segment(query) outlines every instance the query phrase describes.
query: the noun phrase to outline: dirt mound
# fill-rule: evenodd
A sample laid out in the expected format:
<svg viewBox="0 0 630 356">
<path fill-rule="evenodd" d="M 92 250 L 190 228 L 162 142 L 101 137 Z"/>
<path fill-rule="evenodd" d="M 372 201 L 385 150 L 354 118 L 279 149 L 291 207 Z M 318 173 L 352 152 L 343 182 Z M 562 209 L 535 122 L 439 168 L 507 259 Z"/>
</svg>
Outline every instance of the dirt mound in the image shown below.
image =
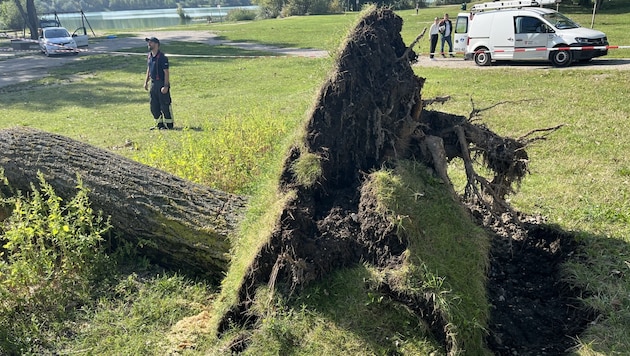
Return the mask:
<svg viewBox="0 0 630 356">
<path fill-rule="evenodd" d="M 552 328 L 556 338 L 544 336 L 529 325 L 516 323 L 514 319 L 524 318 L 540 325 L 548 325 L 548 319 L 540 319 L 545 313 L 521 315 L 500 303 L 501 297 L 525 303 L 521 296 L 532 287 L 517 288 L 519 283 L 509 270 L 529 259 L 515 260 L 516 251 L 528 251 L 546 237 L 529 238 L 530 231 L 539 230 L 526 228 L 504 199 L 527 172 L 527 145 L 532 139 L 527 135 L 518 139 L 500 137 L 484 126 L 473 122 L 472 118 L 483 110 L 473 110 L 470 118 L 426 110 L 421 95 L 424 79 L 416 76 L 411 66 L 418 56 L 404 44 L 400 35 L 403 20 L 391 10 L 375 8 L 366 12 L 349 36 L 338 58 L 335 69 L 321 89 L 311 113 L 304 139 L 289 152 L 278 189 L 289 197 L 277 222 L 277 226 L 252 262 L 241 284 L 237 303 L 225 314 L 219 327 L 220 334 L 234 325 L 252 327 L 258 318 L 250 310 L 257 287 L 287 288 L 289 293 L 340 268 L 366 261 L 376 266 L 394 268 L 403 258 L 407 242 L 376 208 L 376 198 L 364 184 L 369 173 L 385 166 L 395 166 L 398 159 L 412 159 L 423 163 L 445 182 L 454 200 L 463 199 L 476 209 L 473 213 L 491 232 L 506 232 L 505 242 L 516 238 L 529 248 L 517 248 L 521 242 L 507 243 L 512 250 L 503 252 L 503 237 L 496 239 L 489 288 L 495 311 L 487 344 L 499 353 L 525 350 L 523 345 L 532 339 L 518 340 L 517 335 L 525 328 L 532 331 L 532 338 L 541 341 L 529 349 L 539 351 L 574 331 L 564 327 Z M 456 341 L 445 331 L 446 323 L 429 300 L 418 300 L 385 285 L 382 290 L 390 291 L 392 298 L 406 304 L 429 324 L 448 353 Z M 543 276 L 552 278 L 554 282 L 540 285 L 538 291 L 547 293 L 544 299 L 558 305 L 554 312 L 566 305 L 566 295 L 552 293 L 557 290 L 555 269 L 562 258 L 532 259 Z M 446 172 L 447 162 L 457 157 L 464 161 L 468 180 L 465 197 L 456 196 Z M 495 175 L 490 181 L 476 173 L 472 163 L 476 157 Z M 247 346 L 240 339 L 233 351 L 238 351 Z M 569 246 L 563 239 L 557 239 L 553 246 Z M 549 350 L 565 348 L 565 343 Z M 521 309 L 527 309 L 530 304 L 523 304 Z M 510 276 L 507 282 L 500 277 Z M 503 221 L 500 216 L 511 217 Z"/>
</svg>

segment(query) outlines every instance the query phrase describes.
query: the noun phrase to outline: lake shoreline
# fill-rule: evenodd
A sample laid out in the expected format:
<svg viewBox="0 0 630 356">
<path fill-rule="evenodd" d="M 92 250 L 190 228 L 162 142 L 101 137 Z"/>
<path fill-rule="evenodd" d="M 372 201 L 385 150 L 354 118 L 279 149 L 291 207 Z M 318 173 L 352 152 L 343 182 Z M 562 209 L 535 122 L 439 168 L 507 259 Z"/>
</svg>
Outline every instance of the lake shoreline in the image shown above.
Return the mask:
<svg viewBox="0 0 630 356">
<path fill-rule="evenodd" d="M 215 22 L 222 21 L 225 16 L 231 11 L 236 9 L 257 10 L 259 6 L 236 6 L 228 7 L 218 6 L 215 7 L 183 8 L 184 14 L 191 20 L 183 20 L 177 12 L 177 8 L 142 10 L 131 10 L 88 12 L 81 13 L 81 10 L 74 13 L 51 13 L 41 16 L 41 18 L 50 19 L 58 18 L 62 26 L 67 28 L 71 32 L 78 28 L 85 27 L 88 31 L 92 30 L 97 31 L 129 29 L 143 29 L 172 27 L 184 24 L 188 21 L 196 20 L 197 21 L 203 20 Z"/>
</svg>

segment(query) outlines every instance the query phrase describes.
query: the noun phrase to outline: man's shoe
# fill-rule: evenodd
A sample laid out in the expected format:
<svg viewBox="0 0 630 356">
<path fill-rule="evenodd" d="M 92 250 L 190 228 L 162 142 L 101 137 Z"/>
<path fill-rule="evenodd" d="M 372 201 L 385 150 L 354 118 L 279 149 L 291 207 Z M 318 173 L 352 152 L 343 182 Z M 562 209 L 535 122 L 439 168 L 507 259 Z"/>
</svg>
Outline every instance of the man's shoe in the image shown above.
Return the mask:
<svg viewBox="0 0 630 356">
<path fill-rule="evenodd" d="M 451 56 L 449 57 L 454 58 L 454 55 L 452 54 L 449 55 Z"/>
<path fill-rule="evenodd" d="M 446 58 L 444 54 L 440 55 L 444 58 Z"/>
</svg>

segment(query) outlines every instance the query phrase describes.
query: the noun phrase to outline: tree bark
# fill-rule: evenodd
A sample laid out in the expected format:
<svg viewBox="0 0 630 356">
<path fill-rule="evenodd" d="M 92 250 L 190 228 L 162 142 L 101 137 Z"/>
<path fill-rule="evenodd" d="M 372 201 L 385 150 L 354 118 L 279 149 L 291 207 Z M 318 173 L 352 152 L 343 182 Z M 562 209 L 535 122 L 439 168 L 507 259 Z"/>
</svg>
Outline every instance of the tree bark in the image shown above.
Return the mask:
<svg viewBox="0 0 630 356">
<path fill-rule="evenodd" d="M 235 228 L 246 202 L 245 198 L 192 183 L 157 169 L 149 167 L 107 151 L 61 136 L 29 128 L 13 128 L 0 131 L 0 165 L 11 187 L 26 193 L 31 190 L 31 184 L 39 182 L 37 175 L 39 171 L 60 197 L 67 199 L 75 195 L 79 176 L 89 193 L 90 201 L 93 209 L 111 217 L 115 242 L 128 241 L 138 246 L 139 250 L 153 261 L 166 267 L 176 269 L 188 274 L 200 275 L 218 282 L 228 268 L 230 243 L 229 236 Z"/>
</svg>

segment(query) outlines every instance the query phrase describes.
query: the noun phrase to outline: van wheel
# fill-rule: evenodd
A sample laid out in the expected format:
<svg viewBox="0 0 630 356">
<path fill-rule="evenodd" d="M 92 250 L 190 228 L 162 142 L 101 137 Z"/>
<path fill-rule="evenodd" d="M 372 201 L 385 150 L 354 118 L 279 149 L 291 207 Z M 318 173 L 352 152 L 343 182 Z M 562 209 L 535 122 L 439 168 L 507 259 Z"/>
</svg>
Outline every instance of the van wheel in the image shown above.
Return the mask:
<svg viewBox="0 0 630 356">
<path fill-rule="evenodd" d="M 554 66 L 559 67 L 565 67 L 569 65 L 572 61 L 572 56 L 570 51 L 556 50 L 558 51 L 553 51 L 550 56 L 551 61 Z"/>
<path fill-rule="evenodd" d="M 491 56 L 487 48 L 483 47 L 478 49 L 477 50 L 474 55 L 474 59 L 476 64 L 479 66 L 489 66 L 491 63 Z"/>
</svg>

